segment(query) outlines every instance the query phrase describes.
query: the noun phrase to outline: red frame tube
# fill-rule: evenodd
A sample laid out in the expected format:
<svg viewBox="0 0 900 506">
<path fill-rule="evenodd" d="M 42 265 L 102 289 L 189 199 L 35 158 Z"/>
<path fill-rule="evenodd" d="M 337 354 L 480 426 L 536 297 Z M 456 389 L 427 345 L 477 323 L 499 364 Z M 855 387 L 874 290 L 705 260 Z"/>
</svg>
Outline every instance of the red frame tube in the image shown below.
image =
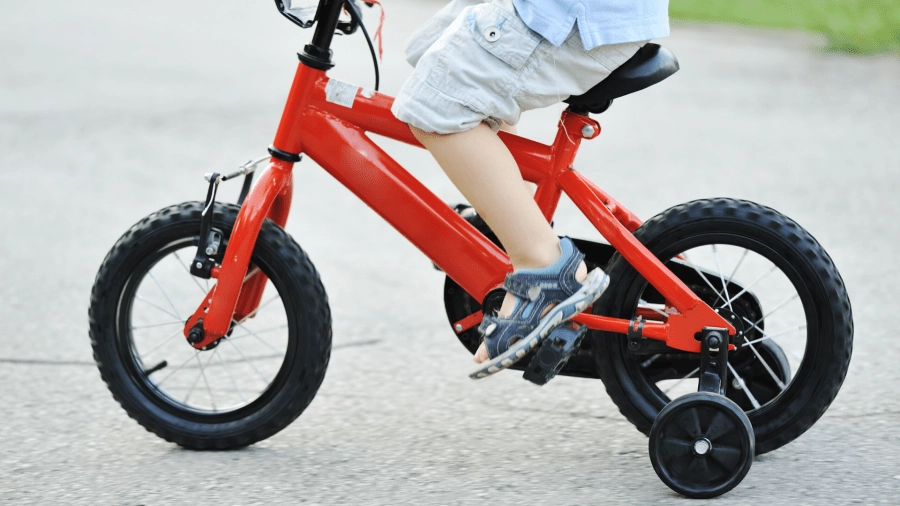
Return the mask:
<svg viewBox="0 0 900 506">
<path fill-rule="evenodd" d="M 349 107 L 325 96 L 329 80 L 325 73 L 299 64 L 273 146 L 285 152 L 307 155 L 378 213 L 477 300 L 483 300 L 490 291 L 499 287 L 512 266 L 504 253 L 430 191 L 364 134 L 370 132 L 421 147 L 407 126 L 391 114 L 392 97 L 359 89 Z M 704 327 L 726 328 L 732 334 L 736 331 L 697 296 L 631 234 L 641 223 L 638 218 L 572 167 L 581 139 L 597 137 L 601 126 L 591 118 L 564 111 L 552 146 L 505 133 L 499 134 L 519 166 L 524 179 L 538 184 L 535 199 L 549 222 L 564 191 L 604 237 L 650 282 L 678 312 L 670 314 L 666 322 L 648 321 L 644 327 L 643 336 L 665 341 L 671 348 L 699 353 L 700 343 L 692 337 Z M 264 218 L 269 217 L 282 227 L 287 218 L 292 192 L 291 163 L 274 158 L 242 205 L 214 287 L 185 326 L 185 336 L 201 317 L 206 338 L 193 346 L 202 348 L 226 334 L 233 318 L 245 318 L 259 303 L 266 280 L 260 273 L 244 282 L 254 245 Z M 582 313 L 574 319 L 594 329 L 626 334 L 631 321 Z M 465 325 L 475 325 L 480 318 L 466 317 Z"/>
</svg>

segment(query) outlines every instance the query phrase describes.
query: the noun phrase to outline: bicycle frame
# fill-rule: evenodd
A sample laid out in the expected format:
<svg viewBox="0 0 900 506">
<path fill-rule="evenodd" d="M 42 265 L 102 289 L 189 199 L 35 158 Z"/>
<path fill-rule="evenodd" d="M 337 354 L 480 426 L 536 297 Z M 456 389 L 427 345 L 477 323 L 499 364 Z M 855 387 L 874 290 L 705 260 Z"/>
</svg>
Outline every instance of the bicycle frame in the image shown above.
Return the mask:
<svg viewBox="0 0 900 506">
<path fill-rule="evenodd" d="M 252 317 L 260 302 L 266 279 L 257 269 L 248 273 L 252 252 L 265 217 L 284 227 L 292 198 L 292 170 L 296 156 L 305 153 L 386 220 L 474 298 L 482 302 L 490 292 L 500 287 L 506 274 L 512 270 L 508 256 L 398 164 L 365 134 L 372 133 L 421 147 L 407 126 L 391 114 L 392 97 L 329 79 L 325 72 L 300 62 L 271 151 L 269 164 L 243 203 L 220 266 L 211 271 L 217 282 L 185 325 L 185 337 L 201 319 L 205 339 L 192 345 L 200 349 L 227 334 L 233 321 Z M 562 115 L 554 142 L 549 146 L 504 132 L 499 134 L 518 164 L 524 179 L 538 184 L 534 198 L 549 222 L 564 191 L 609 243 L 667 299 L 668 318 L 646 321 L 621 319 L 584 313 L 573 318 L 591 329 L 625 334 L 632 332 L 664 342 L 671 348 L 698 353 L 702 345 L 694 336 L 707 327 L 726 329 L 733 336 L 736 330 L 709 307 L 631 234 L 641 223 L 637 217 L 572 167 L 582 138 L 593 139 L 600 134 L 600 126 L 594 119 L 566 110 Z M 458 333 L 467 330 L 481 321 L 480 311 L 454 325 Z"/>
</svg>

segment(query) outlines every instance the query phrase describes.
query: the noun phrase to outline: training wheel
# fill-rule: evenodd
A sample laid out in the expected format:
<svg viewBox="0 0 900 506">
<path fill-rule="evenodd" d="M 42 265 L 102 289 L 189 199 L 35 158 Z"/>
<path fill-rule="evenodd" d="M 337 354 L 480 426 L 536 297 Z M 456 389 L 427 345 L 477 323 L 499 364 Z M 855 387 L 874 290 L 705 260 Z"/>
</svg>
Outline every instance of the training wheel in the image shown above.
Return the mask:
<svg viewBox="0 0 900 506">
<path fill-rule="evenodd" d="M 650 458 L 654 469 L 662 481 L 674 491 L 691 498 L 709 498 L 724 494 L 741 482 L 751 467 L 755 449 L 755 441 L 753 429 L 746 415 L 737 404 L 721 395 L 704 392 L 698 392 L 683 396 L 665 406 L 659 413 L 653 424 L 650 434 L 649 447 Z"/>
</svg>

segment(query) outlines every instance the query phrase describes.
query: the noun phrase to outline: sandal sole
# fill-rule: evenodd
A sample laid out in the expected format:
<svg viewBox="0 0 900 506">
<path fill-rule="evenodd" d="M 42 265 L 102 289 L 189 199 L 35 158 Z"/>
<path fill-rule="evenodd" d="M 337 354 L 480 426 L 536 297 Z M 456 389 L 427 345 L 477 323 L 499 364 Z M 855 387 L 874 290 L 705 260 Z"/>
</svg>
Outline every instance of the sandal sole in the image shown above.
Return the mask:
<svg viewBox="0 0 900 506">
<path fill-rule="evenodd" d="M 494 374 L 508 368 L 523 358 L 534 349 L 555 329 L 560 325 L 580 313 L 599 298 L 609 285 L 610 280 L 607 274 L 598 268 L 589 273 L 581 288 L 568 298 L 555 306 L 548 314 L 543 317 L 533 331 L 529 335 L 510 346 L 508 350 L 494 358 L 484 362 L 469 374 L 470 379 L 481 379 Z"/>
</svg>

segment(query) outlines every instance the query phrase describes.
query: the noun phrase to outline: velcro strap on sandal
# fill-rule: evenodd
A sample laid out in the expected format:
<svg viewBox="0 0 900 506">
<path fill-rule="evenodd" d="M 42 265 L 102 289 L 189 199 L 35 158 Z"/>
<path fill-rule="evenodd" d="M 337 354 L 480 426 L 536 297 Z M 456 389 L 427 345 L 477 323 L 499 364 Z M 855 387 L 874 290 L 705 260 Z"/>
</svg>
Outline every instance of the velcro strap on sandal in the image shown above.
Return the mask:
<svg viewBox="0 0 900 506">
<path fill-rule="evenodd" d="M 479 329 L 484 337 L 484 343 L 488 352 L 489 357 L 493 358 L 503 353 L 509 348 L 513 341 L 526 337 L 531 330 L 531 327 L 527 321 L 511 322 L 509 320 L 503 321 L 499 318 L 488 315 L 485 315 Z"/>
<path fill-rule="evenodd" d="M 507 275 L 502 286 L 508 292 L 520 298 L 533 301 L 539 297 L 540 293 L 543 288 L 555 288 L 559 285 L 556 281 L 552 280 L 542 283 L 535 284 L 531 282 L 519 279 L 512 273 Z"/>
<path fill-rule="evenodd" d="M 560 242 L 563 256 L 568 256 L 563 264 L 551 266 L 557 268 L 550 272 L 545 269 L 532 269 L 517 271 L 507 275 L 502 287 L 514 295 L 520 298 L 533 301 L 537 300 L 543 290 L 547 289 L 562 293 L 567 297 L 577 291 L 581 285 L 575 279 L 575 272 L 584 258 L 583 254 L 575 248 L 570 238 L 565 237 Z M 553 298 L 558 298 L 562 294 L 556 294 Z"/>
</svg>

